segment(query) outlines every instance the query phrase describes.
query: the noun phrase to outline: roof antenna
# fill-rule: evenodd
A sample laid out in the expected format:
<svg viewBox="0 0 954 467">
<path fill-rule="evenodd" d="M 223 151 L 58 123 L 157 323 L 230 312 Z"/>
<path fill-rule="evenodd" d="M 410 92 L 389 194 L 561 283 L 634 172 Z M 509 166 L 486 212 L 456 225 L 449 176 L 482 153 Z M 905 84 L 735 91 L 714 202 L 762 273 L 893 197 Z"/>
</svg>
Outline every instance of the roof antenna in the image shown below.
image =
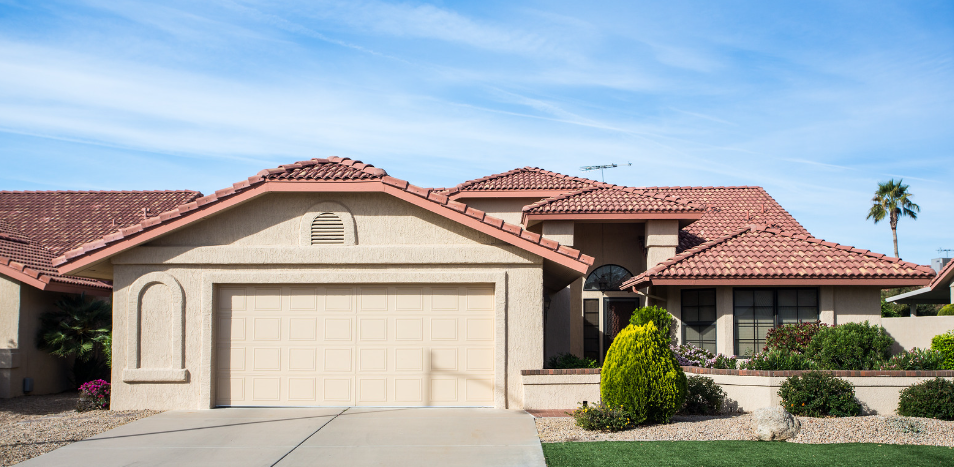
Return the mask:
<svg viewBox="0 0 954 467">
<path fill-rule="evenodd" d="M 600 165 L 584 166 L 579 169 L 582 171 L 601 170 L 601 181 L 605 182 L 604 169 L 616 168 L 620 166 L 614 163 L 610 164 Z M 627 163 L 622 166 L 631 166 L 631 163 Z"/>
</svg>

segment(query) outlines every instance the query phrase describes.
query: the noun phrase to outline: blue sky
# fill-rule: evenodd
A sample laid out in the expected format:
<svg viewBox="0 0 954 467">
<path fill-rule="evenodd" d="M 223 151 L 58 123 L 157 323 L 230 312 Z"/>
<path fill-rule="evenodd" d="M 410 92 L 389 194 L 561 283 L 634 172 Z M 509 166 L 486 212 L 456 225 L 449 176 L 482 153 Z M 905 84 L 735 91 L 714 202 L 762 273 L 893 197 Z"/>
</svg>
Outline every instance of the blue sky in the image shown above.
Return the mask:
<svg viewBox="0 0 954 467">
<path fill-rule="evenodd" d="M 761 185 L 817 237 L 891 254 L 890 228 L 864 220 L 876 182 L 903 177 L 923 210 L 918 221 L 902 220 L 899 229 L 901 257 L 924 264 L 954 241 L 954 2 L 708 2 L 538 2 L 224 1 L 141 3 L 120 0 L 67 2 L 0 1 L 0 190 L 196 188 L 208 194 L 268 167 L 313 157 L 341 156 L 364 160 L 421 186 L 445 186 L 527 165 L 579 176 L 583 165 L 630 162 L 634 165 L 605 172 L 606 181 L 629 186 L 682 185 Z"/>
</svg>

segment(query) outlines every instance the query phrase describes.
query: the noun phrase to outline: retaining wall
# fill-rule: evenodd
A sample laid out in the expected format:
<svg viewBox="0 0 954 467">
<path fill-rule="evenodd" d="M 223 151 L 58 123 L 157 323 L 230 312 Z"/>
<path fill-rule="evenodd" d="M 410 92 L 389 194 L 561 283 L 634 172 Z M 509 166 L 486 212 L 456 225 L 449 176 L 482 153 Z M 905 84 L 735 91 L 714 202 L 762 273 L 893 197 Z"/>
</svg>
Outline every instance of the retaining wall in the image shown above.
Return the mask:
<svg viewBox="0 0 954 467">
<path fill-rule="evenodd" d="M 574 369 L 570 370 L 523 370 L 524 409 L 574 409 L 583 401 L 594 402 L 600 400 L 599 385 L 600 369 Z M 759 408 L 780 405 L 780 399 L 777 393 L 781 385 L 787 378 L 805 371 L 721 370 L 694 367 L 683 367 L 687 375 L 698 374 L 712 378 L 727 393 L 729 409 L 750 412 Z M 832 374 L 848 381 L 854 385 L 857 398 L 863 405 L 867 414 L 893 414 L 897 408 L 900 390 L 925 380 L 941 377 L 954 381 L 954 371 L 827 371 Z"/>
</svg>

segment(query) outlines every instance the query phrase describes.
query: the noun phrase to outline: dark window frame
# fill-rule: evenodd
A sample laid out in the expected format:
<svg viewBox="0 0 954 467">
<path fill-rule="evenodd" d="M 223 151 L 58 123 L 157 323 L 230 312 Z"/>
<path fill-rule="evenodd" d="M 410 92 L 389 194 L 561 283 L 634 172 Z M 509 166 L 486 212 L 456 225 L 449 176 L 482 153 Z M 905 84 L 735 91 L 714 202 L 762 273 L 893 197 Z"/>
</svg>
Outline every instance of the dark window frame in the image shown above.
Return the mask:
<svg viewBox="0 0 954 467">
<path fill-rule="evenodd" d="M 633 274 L 625 267 L 615 264 L 604 264 L 594 269 L 586 278 L 583 285 L 583 291 L 619 291 L 619 287 L 621 283 L 633 277 Z M 617 268 L 616 272 L 625 272 L 625 277 L 616 278 L 612 282 L 608 281 L 604 282 L 597 282 L 598 285 L 593 285 L 591 279 L 595 278 L 597 273 L 607 268 Z"/>
<path fill-rule="evenodd" d="M 712 340 L 702 339 L 698 339 L 692 340 L 688 339 L 686 331 L 691 328 L 695 329 L 701 335 L 703 329 L 712 326 L 717 326 L 718 316 L 717 302 L 718 298 L 715 288 L 702 288 L 698 289 L 682 289 L 680 292 L 680 310 L 682 325 L 682 342 L 692 344 L 697 347 L 704 348 L 717 354 L 717 338 Z M 713 310 L 712 320 L 707 320 L 701 319 L 702 317 L 700 308 L 711 306 Z M 704 293 L 711 293 L 712 299 L 712 305 L 704 304 L 699 301 Z M 687 305 L 687 299 L 689 294 L 696 294 L 696 305 Z M 695 313 L 695 320 L 688 320 L 687 308 L 696 308 Z"/>
<path fill-rule="evenodd" d="M 770 291 L 772 295 L 772 322 L 768 329 L 773 329 L 785 324 L 789 324 L 809 322 L 817 322 L 820 318 L 820 287 L 742 287 L 733 289 L 733 329 L 734 353 L 741 356 L 740 347 L 739 316 L 739 292 L 765 292 Z M 759 353 L 764 345 L 764 340 L 759 338 L 759 325 L 755 323 L 753 331 L 753 338 L 743 340 L 747 342 L 751 342 L 754 346 L 754 353 Z M 796 305 L 779 305 L 779 291 L 794 292 L 796 299 Z M 812 291 L 814 295 L 814 305 L 801 305 L 799 291 Z M 795 320 L 784 320 L 780 315 L 779 311 L 781 307 L 788 308 L 795 308 Z M 802 309 L 814 308 L 814 314 L 804 319 L 801 316 Z M 758 321 L 754 311 L 756 307 L 753 293 L 753 321 Z"/>
</svg>

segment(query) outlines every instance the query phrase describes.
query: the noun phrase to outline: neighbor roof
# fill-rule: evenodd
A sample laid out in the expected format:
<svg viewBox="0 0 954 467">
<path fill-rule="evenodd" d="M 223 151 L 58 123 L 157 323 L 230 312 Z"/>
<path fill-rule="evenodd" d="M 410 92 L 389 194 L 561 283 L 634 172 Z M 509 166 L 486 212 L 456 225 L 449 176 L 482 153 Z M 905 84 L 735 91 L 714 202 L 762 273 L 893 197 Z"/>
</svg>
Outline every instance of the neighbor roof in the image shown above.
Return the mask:
<svg viewBox="0 0 954 467">
<path fill-rule="evenodd" d="M 52 264 L 53 257 L 71 247 L 93 239 L 119 227 L 133 224 L 144 218 L 144 213 L 157 213 L 202 194 L 192 191 L 162 191 L 152 192 L 130 191 L 121 192 L 115 191 L 94 192 L 90 191 L 1 191 L 0 196 L 0 273 L 43 290 L 77 292 L 90 288 L 108 291 L 111 287 L 110 283 L 94 279 L 62 275 Z"/>
<path fill-rule="evenodd" d="M 809 280 L 812 284 L 875 285 L 891 286 L 925 284 L 935 275 L 931 268 L 869 251 L 825 241 L 800 233 L 753 225 L 687 250 L 623 283 L 621 289 L 651 285 L 797 285 Z"/>
<path fill-rule="evenodd" d="M 951 303 L 952 295 L 950 287 L 954 278 L 954 261 L 950 261 L 946 266 L 939 271 L 937 275 L 926 287 L 909 292 L 893 296 L 886 299 L 887 302 L 891 302 L 905 304 L 917 304 L 921 303 L 932 304 L 944 304 Z"/>
<path fill-rule="evenodd" d="M 597 215 L 601 218 L 609 218 L 605 215 L 620 217 L 637 218 L 646 217 L 656 219 L 668 217 L 684 219 L 697 219 L 701 217 L 705 207 L 678 196 L 641 189 L 611 185 L 587 187 L 570 193 L 549 198 L 524 207 L 523 212 L 524 225 L 534 218 L 553 218 L 557 217 L 578 218 Z"/>
<path fill-rule="evenodd" d="M 593 262 L 593 258 L 541 236 L 467 206 L 431 189 L 418 187 L 390 176 L 382 169 L 346 158 L 331 157 L 326 159 L 312 159 L 265 170 L 232 186 L 158 214 L 129 227 L 118 230 L 66 252 L 54 260 L 61 272 L 73 272 L 126 249 L 134 247 L 168 232 L 205 218 L 222 210 L 268 192 L 309 191 L 339 192 L 343 191 L 384 192 L 456 221 L 569 268 L 583 273 Z"/>
<path fill-rule="evenodd" d="M 573 191 L 592 186 L 605 184 L 584 178 L 574 177 L 529 166 L 464 182 L 450 189 L 443 190 L 442 193 L 454 198 L 472 196 L 486 192 L 497 192 L 497 196 L 507 192 L 516 193 L 532 191 L 543 192 L 544 196 Z"/>
</svg>

